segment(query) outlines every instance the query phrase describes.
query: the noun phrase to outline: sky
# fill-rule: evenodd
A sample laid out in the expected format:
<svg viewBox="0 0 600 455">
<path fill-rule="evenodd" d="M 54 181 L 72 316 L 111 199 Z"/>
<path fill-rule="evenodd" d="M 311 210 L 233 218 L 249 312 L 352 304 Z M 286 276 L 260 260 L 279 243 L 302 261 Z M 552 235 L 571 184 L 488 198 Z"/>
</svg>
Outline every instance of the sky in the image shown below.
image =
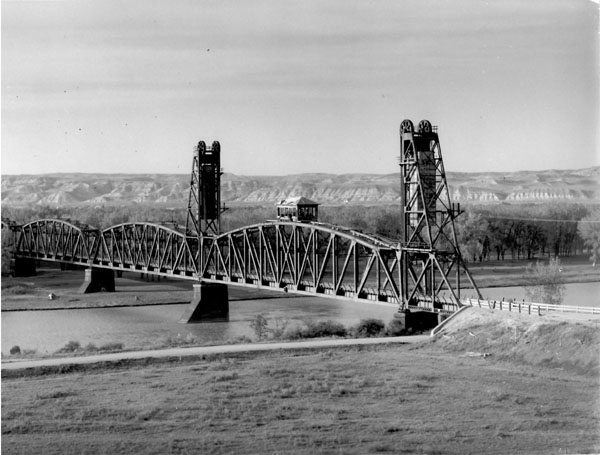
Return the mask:
<svg viewBox="0 0 600 455">
<path fill-rule="evenodd" d="M 600 165 L 599 130 L 599 3 L 588 0 L 371 0 L 138 0 L 121 1 L 111 0 L 1 0 L 1 174 L 33 174 L 63 172 L 106 173 L 191 173 L 193 150 L 198 141 L 221 142 L 221 164 L 226 172 L 244 175 L 284 175 L 310 172 L 387 174 L 398 172 L 399 126 L 403 119 L 428 120 L 437 125 L 446 170 L 464 172 L 571 169 Z"/>
</svg>

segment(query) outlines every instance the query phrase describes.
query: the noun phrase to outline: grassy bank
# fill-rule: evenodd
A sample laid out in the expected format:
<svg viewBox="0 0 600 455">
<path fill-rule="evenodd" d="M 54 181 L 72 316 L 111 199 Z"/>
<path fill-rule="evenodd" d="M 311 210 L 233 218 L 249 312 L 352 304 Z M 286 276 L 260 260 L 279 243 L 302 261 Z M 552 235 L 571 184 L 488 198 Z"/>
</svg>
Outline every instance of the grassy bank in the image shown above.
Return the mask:
<svg viewBox="0 0 600 455">
<path fill-rule="evenodd" d="M 85 367 L 23 377 L 4 375 L 2 383 L 2 453 L 217 453 L 286 453 L 303 454 L 326 453 L 436 453 L 453 454 L 476 453 L 597 453 L 600 449 L 600 429 L 598 366 L 600 339 L 597 318 L 566 321 L 470 310 L 455 320 L 432 342 L 413 347 L 405 345 L 337 348 L 333 349 L 216 355 L 199 358 L 123 362 Z"/>
<path fill-rule="evenodd" d="M 312 352 L 217 356 L 193 362 L 175 362 L 129 368 L 3 380 L 2 385 L 2 433 L 3 453 L 77 454 L 82 453 L 286 453 L 303 454 L 326 453 L 550 453 L 559 449 L 582 453 L 599 450 L 596 379 L 560 371 L 497 363 L 489 358 L 448 355 L 432 347 L 415 350 L 398 347 L 349 348 Z"/>
</svg>

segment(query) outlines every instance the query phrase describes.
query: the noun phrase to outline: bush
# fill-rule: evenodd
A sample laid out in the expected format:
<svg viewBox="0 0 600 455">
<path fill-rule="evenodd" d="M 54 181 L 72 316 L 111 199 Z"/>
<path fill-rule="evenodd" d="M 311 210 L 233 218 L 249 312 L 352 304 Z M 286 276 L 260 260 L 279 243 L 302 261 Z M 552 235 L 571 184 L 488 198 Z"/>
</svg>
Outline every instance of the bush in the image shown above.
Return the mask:
<svg viewBox="0 0 600 455">
<path fill-rule="evenodd" d="M 88 352 L 94 352 L 98 351 L 98 349 L 95 344 L 94 344 L 90 342 L 84 348 L 85 351 Z"/>
<path fill-rule="evenodd" d="M 266 338 L 268 334 L 268 322 L 265 317 L 258 313 L 255 318 L 255 319 L 250 322 L 250 326 L 253 330 L 258 340 L 260 341 Z"/>
<path fill-rule="evenodd" d="M 382 336 L 385 331 L 385 325 L 383 321 L 376 319 L 364 319 L 359 322 L 353 329 L 353 333 L 358 337 L 375 337 Z"/>
<path fill-rule="evenodd" d="M 164 345 L 173 347 L 174 346 L 178 346 L 195 344 L 197 341 L 196 337 L 193 334 L 189 333 L 183 338 L 180 333 L 176 337 L 168 336 L 165 340 Z M 122 349 L 122 343 L 116 343 L 121 345 Z"/>
<path fill-rule="evenodd" d="M 562 268 L 559 259 L 551 259 L 547 265 L 539 261 L 534 266 L 529 265 L 526 270 L 526 276 L 529 283 L 525 288 L 527 299 L 531 302 L 561 305 L 565 289 L 562 276 Z"/>
<path fill-rule="evenodd" d="M 69 341 L 65 346 L 57 351 L 59 353 L 70 353 L 75 352 L 81 349 L 81 344 L 77 341 Z"/>
<path fill-rule="evenodd" d="M 100 351 L 119 351 L 123 349 L 124 344 L 119 342 L 110 342 L 100 346 L 98 349 Z"/>
<path fill-rule="evenodd" d="M 406 335 L 406 330 L 405 328 L 399 320 L 394 318 L 388 324 L 386 330 L 386 335 L 389 336 L 397 336 Z"/>
<path fill-rule="evenodd" d="M 345 337 L 347 334 L 347 329 L 341 324 L 331 320 L 327 320 L 327 321 L 309 322 L 306 327 L 302 332 L 302 338 L 310 338 L 325 337 L 334 336 Z"/>
<path fill-rule="evenodd" d="M 17 345 L 13 346 L 9 351 L 11 355 L 19 355 L 21 354 L 21 350 L 19 346 Z"/>
</svg>

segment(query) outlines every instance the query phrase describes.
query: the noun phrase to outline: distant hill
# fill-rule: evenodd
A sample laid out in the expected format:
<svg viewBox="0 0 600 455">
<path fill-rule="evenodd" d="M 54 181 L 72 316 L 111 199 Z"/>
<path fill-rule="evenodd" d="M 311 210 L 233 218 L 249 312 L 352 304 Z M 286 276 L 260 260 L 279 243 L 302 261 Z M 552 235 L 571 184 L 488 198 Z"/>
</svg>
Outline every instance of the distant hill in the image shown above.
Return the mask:
<svg viewBox="0 0 600 455">
<path fill-rule="evenodd" d="M 190 180 L 189 175 L 162 174 L 45 174 L 41 175 L 3 175 L 1 183 L 1 201 L 4 206 L 20 206 L 33 204 L 48 205 L 91 205 L 142 203 L 159 203 L 171 206 L 186 207 Z M 399 172 L 392 174 L 302 174 L 282 176 L 241 176 L 227 173 L 222 176 L 222 201 L 229 204 L 271 204 L 288 196 L 305 196 L 323 204 L 383 204 L 400 202 L 399 185 Z M 448 172 L 447 176 L 451 197 L 455 202 L 475 202 L 479 203 L 565 201 L 591 202 L 600 201 L 600 166 L 577 170 L 524 171 L 508 173 L 489 172 L 481 173 Z"/>
</svg>

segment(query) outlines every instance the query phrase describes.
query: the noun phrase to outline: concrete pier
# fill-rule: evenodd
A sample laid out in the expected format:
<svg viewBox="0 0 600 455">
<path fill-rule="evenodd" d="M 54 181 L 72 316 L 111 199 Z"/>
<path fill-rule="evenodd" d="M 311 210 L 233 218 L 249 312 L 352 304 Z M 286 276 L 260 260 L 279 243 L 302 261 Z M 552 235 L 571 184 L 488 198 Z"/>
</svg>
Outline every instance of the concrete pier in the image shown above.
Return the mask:
<svg viewBox="0 0 600 455">
<path fill-rule="evenodd" d="M 83 283 L 79 289 L 78 293 L 82 294 L 100 292 L 115 292 L 115 279 L 113 270 L 97 268 L 89 268 L 85 270 L 85 277 Z"/>
<path fill-rule="evenodd" d="M 217 283 L 201 283 L 193 285 L 194 291 L 191 302 L 179 321 L 181 323 L 190 323 L 214 321 L 228 321 L 229 312 L 228 289 L 225 284 Z"/>
<path fill-rule="evenodd" d="M 12 268 L 11 272 L 14 277 L 23 277 L 36 276 L 37 272 L 36 267 L 36 260 L 27 258 L 15 257 L 11 268 Z"/>
<path fill-rule="evenodd" d="M 441 313 L 437 313 L 425 311 L 414 311 L 406 310 L 394 314 L 394 319 L 400 323 L 405 330 L 415 332 L 419 332 L 428 330 L 434 328 L 442 319 Z"/>
</svg>

